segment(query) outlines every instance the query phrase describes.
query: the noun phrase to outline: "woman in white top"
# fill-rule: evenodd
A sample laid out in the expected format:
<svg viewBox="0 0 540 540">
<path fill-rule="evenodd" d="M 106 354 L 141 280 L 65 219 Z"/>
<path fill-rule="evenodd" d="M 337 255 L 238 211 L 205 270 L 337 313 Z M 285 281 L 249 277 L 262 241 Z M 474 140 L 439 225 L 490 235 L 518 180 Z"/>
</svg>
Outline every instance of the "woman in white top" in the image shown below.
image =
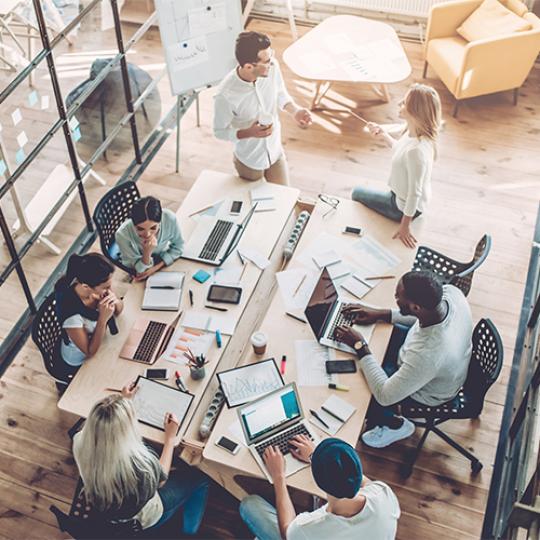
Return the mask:
<svg viewBox="0 0 540 540">
<path fill-rule="evenodd" d="M 93 356 L 99 348 L 108 327 L 111 333 L 117 333 L 117 327 L 112 316 L 120 314 L 123 308 L 123 303 L 114 293 L 111 288 L 114 266 L 99 253 L 89 253 L 84 255 L 72 255 L 68 262 L 66 273 L 57 283 L 55 287 L 56 307 L 57 314 L 62 326 L 62 338 L 60 352 L 65 364 L 64 368 L 66 379 L 71 378 L 86 358 Z"/>
<path fill-rule="evenodd" d="M 390 176 L 388 182 L 391 191 L 385 191 L 359 186 L 353 190 L 352 199 L 360 202 L 379 213 L 401 224 L 392 238 L 398 238 L 407 246 L 413 248 L 417 242 L 410 229 L 410 223 L 424 211 L 431 194 L 431 178 L 433 163 L 437 153 L 436 142 L 441 123 L 441 103 L 438 93 L 431 87 L 421 84 L 413 84 L 400 104 L 399 116 L 406 121 L 406 127 L 400 138 L 396 139 L 387 133 L 376 123 L 370 122 L 366 125 L 373 136 L 384 140 L 393 150 Z"/>
<path fill-rule="evenodd" d="M 171 467 L 179 423 L 174 414 L 167 413 L 164 418 L 164 443 L 160 458 L 144 443 L 139 430 L 135 412 L 131 399 L 136 390 L 133 384 L 122 389 L 122 395 L 111 395 L 102 399 L 94 405 L 82 429 L 73 439 L 73 454 L 83 483 L 86 500 L 104 523 L 137 519 L 143 529 L 161 526 L 183 508 L 182 533 L 192 535 L 198 531 L 205 510 L 209 486 L 209 480 L 203 473 L 181 461 L 172 472 Z"/>
</svg>

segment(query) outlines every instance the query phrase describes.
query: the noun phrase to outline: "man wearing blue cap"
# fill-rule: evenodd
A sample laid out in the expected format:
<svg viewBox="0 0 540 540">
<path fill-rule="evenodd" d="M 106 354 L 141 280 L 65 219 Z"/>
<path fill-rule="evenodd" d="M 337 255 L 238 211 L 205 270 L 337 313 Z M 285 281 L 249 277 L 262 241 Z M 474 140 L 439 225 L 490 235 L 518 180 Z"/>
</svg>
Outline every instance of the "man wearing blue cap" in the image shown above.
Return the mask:
<svg viewBox="0 0 540 540">
<path fill-rule="evenodd" d="M 361 462 L 353 446 L 337 438 L 324 439 L 316 448 L 312 441 L 304 436 L 299 436 L 291 441 L 294 445 L 291 449 L 293 456 L 302 461 L 311 462 L 312 475 L 318 487 L 326 493 L 328 502 L 317 510 L 297 515 L 289 495 L 285 478 L 285 468 L 283 455 L 278 448 L 267 448 L 263 457 L 274 486 L 277 509 L 258 495 L 251 495 L 243 499 L 240 506 L 241 517 L 258 540 L 278 540 L 282 538 L 289 540 L 326 540 L 330 539 L 357 540 L 362 538 L 378 540 L 394 540 L 400 511 L 396 496 L 386 484 L 378 481 L 370 481 L 363 476 Z"/>
</svg>

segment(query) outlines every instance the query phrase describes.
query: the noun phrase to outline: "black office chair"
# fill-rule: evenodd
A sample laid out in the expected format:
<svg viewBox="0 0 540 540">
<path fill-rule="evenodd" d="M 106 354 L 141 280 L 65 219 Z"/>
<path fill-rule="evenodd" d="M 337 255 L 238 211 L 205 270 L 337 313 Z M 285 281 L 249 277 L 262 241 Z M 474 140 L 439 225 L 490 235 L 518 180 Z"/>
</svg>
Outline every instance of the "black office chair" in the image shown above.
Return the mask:
<svg viewBox="0 0 540 540">
<path fill-rule="evenodd" d="M 498 378 L 503 364 L 503 346 L 499 333 L 490 319 L 481 319 L 477 324 L 473 332 L 472 343 L 472 351 L 467 378 L 462 388 L 454 399 L 435 407 L 427 406 L 406 400 L 401 406 L 401 413 L 404 417 L 412 419 L 424 417 L 425 421 L 412 420 L 416 426 L 426 428 L 417 446 L 408 462 L 402 466 L 402 474 L 406 477 L 411 475 L 414 465 L 429 433 L 433 432 L 471 461 L 471 471 L 476 475 L 483 467 L 482 463 L 471 453 L 456 442 L 438 428 L 441 423 L 454 419 L 473 419 L 478 417 L 482 411 L 485 397 L 488 390 Z"/>
<path fill-rule="evenodd" d="M 491 248 L 491 237 L 485 234 L 478 243 L 475 249 L 474 256 L 470 262 L 464 263 L 454 260 L 441 253 L 434 250 L 426 246 L 419 246 L 416 255 L 412 270 L 430 270 L 437 274 L 445 284 L 451 284 L 461 289 L 466 297 L 470 291 L 472 284 L 473 273 L 484 261 L 487 257 Z"/>
<path fill-rule="evenodd" d="M 134 270 L 125 266 L 120 259 L 120 252 L 115 239 L 116 232 L 122 223 L 130 217 L 131 209 L 136 200 L 140 199 L 140 193 L 135 183 L 131 181 L 127 181 L 113 188 L 103 196 L 96 206 L 93 217 L 99 236 L 101 249 L 104 255 L 115 265 L 130 274 L 135 274 Z"/>
</svg>

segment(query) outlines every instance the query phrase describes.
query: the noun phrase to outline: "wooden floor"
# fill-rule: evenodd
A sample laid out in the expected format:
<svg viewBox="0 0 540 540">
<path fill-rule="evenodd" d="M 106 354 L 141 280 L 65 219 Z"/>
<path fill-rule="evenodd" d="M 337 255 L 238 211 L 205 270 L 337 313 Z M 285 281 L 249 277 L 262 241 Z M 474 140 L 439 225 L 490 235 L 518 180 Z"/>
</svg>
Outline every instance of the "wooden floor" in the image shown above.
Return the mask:
<svg viewBox="0 0 540 540">
<path fill-rule="evenodd" d="M 441 93 L 446 122 L 433 177 L 433 200 L 426 216 L 425 242 L 457 259 L 468 260 L 478 239 L 487 231 L 493 238 L 493 249 L 487 261 L 475 275 L 470 301 L 475 319 L 490 317 L 497 326 L 504 342 L 505 366 L 497 384 L 490 391 L 480 420 L 451 422 L 444 429 L 473 452 L 485 463 L 479 477 L 471 478 L 468 462 L 432 435 L 428 440 L 411 478 L 401 482 L 397 469 L 405 450 L 417 442 L 418 435 L 384 450 L 374 451 L 358 446 L 367 476 L 389 482 L 399 498 L 402 511 L 397 537 L 401 540 L 462 539 L 479 538 L 490 479 L 528 261 L 532 232 L 540 194 L 538 155 L 540 128 L 540 69 L 535 68 L 521 91 L 519 104 L 514 108 L 510 93 L 474 99 L 462 106 L 457 121 L 450 116 L 453 104 L 449 93 L 434 75 L 428 81 Z M 0 381 L 0 538 L 62 538 L 48 507 L 52 502 L 66 509 L 75 485 L 76 473 L 66 432 L 75 419 L 57 410 L 55 387 L 44 371 L 37 349 L 29 342 Z M 389 170 L 390 151 L 367 136 L 354 118 L 317 115 L 313 127 L 303 132 L 284 116 L 283 122 L 284 141 L 291 169 L 292 183 L 308 197 L 324 192 L 347 196 L 357 182 L 384 187 Z M 169 207 L 176 209 L 202 168 L 231 172 L 231 145 L 212 138 L 212 90 L 201 95 L 201 128 L 196 128 L 194 109 L 182 121 L 182 174 L 174 174 L 174 137 L 170 137 L 141 180 L 141 191 L 161 197 Z M 388 104 L 378 101 L 369 90 L 352 85 L 337 86 L 329 95 L 329 103 L 351 106 L 364 117 L 381 123 L 397 121 L 397 102 L 410 82 L 421 79 L 421 45 L 404 43 L 414 71 L 410 79 L 391 88 L 392 101 Z M 216 489 L 212 495 L 202 536 L 224 538 L 245 537 L 234 501 Z M 25 266 L 37 287 L 57 262 L 38 245 Z M 289 42 L 288 26 L 254 20 L 249 28 L 270 33 L 279 58 Z M 75 203 L 59 226 L 55 238 L 65 247 L 82 226 L 80 211 Z M 119 150 L 109 154 L 109 161 L 100 163 L 99 169 L 110 184 L 116 181 L 124 163 L 133 156 Z M 308 104 L 312 86 L 291 74 L 282 63 L 287 87 L 300 104 Z M 158 38 L 150 36 L 139 48 L 143 59 L 133 57 L 130 61 L 149 65 L 162 62 Z M 23 305 L 19 288 L 13 283 L 0 289 L 1 305 Z M 0 315 L 2 337 L 15 319 L 13 310 L 4 309 Z M 103 189 L 88 183 L 92 204 L 103 193 Z M 99 48 L 110 39 L 110 35 L 97 34 L 92 41 Z M 163 102 L 172 102 L 166 87 L 160 87 Z M 37 179 L 28 178 L 27 192 L 37 185 Z M 53 151 L 47 159 L 58 159 Z"/>
</svg>

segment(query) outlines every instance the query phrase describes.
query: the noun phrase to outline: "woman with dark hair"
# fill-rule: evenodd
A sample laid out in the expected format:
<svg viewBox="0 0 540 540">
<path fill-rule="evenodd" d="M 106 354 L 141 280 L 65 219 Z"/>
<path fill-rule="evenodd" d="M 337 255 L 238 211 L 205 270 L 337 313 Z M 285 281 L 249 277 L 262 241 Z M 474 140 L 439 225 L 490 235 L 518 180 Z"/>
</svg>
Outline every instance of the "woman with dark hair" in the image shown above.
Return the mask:
<svg viewBox="0 0 540 540">
<path fill-rule="evenodd" d="M 113 265 L 99 253 L 89 253 L 84 255 L 72 255 L 69 260 L 66 273 L 55 285 L 55 293 L 57 305 L 57 311 L 62 327 L 61 355 L 65 363 L 66 376 L 73 375 L 82 364 L 85 359 L 94 355 L 100 346 L 108 326 L 112 334 L 117 331 L 113 316 L 119 314 L 123 308 L 123 302 L 117 298 L 111 288 L 114 269 Z"/>
<path fill-rule="evenodd" d="M 135 281 L 146 280 L 150 275 L 171 264 L 182 255 L 183 240 L 175 214 L 170 210 L 162 209 L 160 201 L 154 197 L 148 196 L 137 200 L 131 209 L 131 217 L 122 224 L 116 233 L 116 241 L 119 248 L 122 263 L 136 271 Z"/>
</svg>

